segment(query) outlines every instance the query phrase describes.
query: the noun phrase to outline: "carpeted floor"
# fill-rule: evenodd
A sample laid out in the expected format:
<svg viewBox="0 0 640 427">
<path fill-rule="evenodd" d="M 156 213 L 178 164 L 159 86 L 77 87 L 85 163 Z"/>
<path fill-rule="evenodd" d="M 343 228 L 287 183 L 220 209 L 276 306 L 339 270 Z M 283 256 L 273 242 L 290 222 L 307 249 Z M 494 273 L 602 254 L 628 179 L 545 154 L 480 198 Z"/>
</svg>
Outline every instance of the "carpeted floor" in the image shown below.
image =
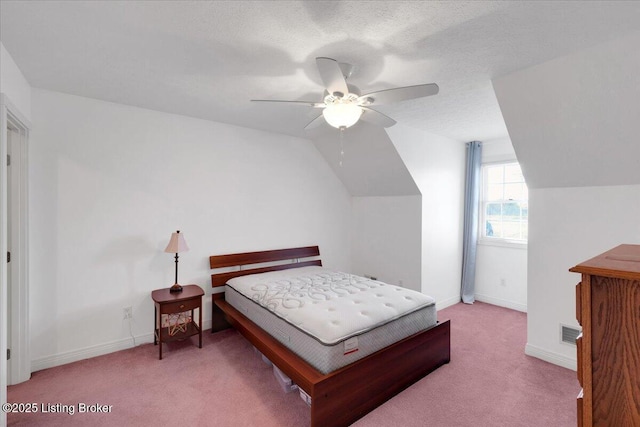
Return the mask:
<svg viewBox="0 0 640 427">
<path fill-rule="evenodd" d="M 187 342 L 173 343 L 165 348 L 163 360 L 159 362 L 157 348 L 151 344 L 34 373 L 31 380 L 8 388 L 8 403 L 35 403 L 39 413 L 8 414 L 8 424 L 12 426 L 25 425 L 65 426 L 74 425 L 110 426 L 165 425 L 250 426 L 309 426 L 309 409 L 296 393 L 285 394 L 272 375 L 272 371 L 246 341 L 233 330 L 214 334 L 204 333 L 202 350 Z M 355 423 L 357 427 L 376 426 L 475 426 L 576 426 L 575 401 L 579 388 L 574 372 L 524 355 L 526 339 L 526 314 L 482 303 L 471 305 L 458 304 L 438 312 L 439 319 L 451 319 L 452 335 L 451 363 L 442 367 Z M 78 412 L 85 403 L 85 410 L 98 409 L 109 412 Z"/>
</svg>

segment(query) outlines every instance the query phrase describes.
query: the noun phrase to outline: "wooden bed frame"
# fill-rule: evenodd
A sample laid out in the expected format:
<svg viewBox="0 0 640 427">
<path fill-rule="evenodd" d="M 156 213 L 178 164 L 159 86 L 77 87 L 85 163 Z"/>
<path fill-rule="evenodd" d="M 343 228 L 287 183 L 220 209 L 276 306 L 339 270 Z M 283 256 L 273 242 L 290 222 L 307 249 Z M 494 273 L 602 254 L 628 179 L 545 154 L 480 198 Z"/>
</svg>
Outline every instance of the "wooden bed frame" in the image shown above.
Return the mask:
<svg viewBox="0 0 640 427">
<path fill-rule="evenodd" d="M 224 299 L 224 292 L 213 294 L 213 333 L 232 326 L 311 397 L 311 427 L 348 426 L 414 383 L 450 360 L 450 321 L 444 321 L 429 329 L 415 334 L 338 370 L 324 375 L 291 351 L 230 305 Z M 321 266 L 321 261 L 317 259 L 300 262 L 300 258 L 310 258 L 319 256 L 318 246 L 213 256 L 209 257 L 211 270 L 237 266 L 237 270 L 212 274 L 212 285 L 214 289 L 222 286 L 233 277 L 270 271 L 313 265 Z M 244 265 L 274 262 L 284 260 L 295 262 L 266 267 L 242 269 Z"/>
</svg>

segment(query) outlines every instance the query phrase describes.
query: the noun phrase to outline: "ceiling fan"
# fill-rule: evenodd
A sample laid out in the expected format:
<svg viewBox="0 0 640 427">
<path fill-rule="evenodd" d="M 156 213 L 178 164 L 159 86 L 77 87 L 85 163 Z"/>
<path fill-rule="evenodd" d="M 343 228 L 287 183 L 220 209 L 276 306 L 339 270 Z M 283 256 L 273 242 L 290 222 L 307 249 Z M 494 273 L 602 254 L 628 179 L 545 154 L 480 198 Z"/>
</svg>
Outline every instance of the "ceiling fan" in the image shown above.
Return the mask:
<svg viewBox="0 0 640 427">
<path fill-rule="evenodd" d="M 439 86 L 434 83 L 388 89 L 361 95 L 360 91 L 356 86 L 346 83 L 354 68 L 351 64 L 340 63 L 333 59 L 324 57 L 317 57 L 316 61 L 321 79 L 327 89 L 322 102 L 304 101 L 269 100 L 252 100 L 252 102 L 290 103 L 314 108 L 323 109 L 321 113 L 304 127 L 308 130 L 316 127 L 324 121 L 337 129 L 345 129 L 354 125 L 361 119 L 370 123 L 384 127 L 389 127 L 395 124 L 395 120 L 370 107 L 434 95 L 439 92 Z"/>
</svg>

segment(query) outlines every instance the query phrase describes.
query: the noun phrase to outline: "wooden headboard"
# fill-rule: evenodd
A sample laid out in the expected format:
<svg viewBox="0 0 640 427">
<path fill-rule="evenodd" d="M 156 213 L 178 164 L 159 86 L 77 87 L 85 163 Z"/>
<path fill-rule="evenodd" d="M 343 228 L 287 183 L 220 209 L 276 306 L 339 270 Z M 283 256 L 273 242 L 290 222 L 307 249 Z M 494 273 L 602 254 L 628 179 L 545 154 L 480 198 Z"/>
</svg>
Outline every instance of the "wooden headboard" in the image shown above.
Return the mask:
<svg viewBox="0 0 640 427">
<path fill-rule="evenodd" d="M 210 269 L 217 269 L 227 267 L 238 267 L 241 269 L 233 271 L 220 273 L 215 273 L 211 275 L 212 287 L 216 288 L 225 285 L 227 281 L 233 278 L 246 275 L 307 266 L 321 266 L 321 260 L 309 260 L 300 262 L 299 259 L 315 257 L 320 255 L 318 246 L 303 247 L 274 250 L 210 256 Z M 290 260 L 290 263 L 243 270 L 241 266 L 280 261 Z"/>
</svg>

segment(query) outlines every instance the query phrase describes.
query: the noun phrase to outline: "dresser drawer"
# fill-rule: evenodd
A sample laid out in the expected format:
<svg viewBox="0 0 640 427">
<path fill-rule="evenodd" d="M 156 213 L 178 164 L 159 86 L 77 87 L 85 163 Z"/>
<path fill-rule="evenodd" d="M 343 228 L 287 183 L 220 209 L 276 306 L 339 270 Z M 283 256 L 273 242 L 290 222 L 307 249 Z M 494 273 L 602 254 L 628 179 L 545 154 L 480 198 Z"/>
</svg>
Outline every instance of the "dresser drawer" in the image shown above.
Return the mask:
<svg viewBox="0 0 640 427">
<path fill-rule="evenodd" d="M 177 313 L 201 307 L 201 298 L 196 298 L 184 301 L 179 301 L 171 303 L 162 304 L 160 308 L 160 314 Z"/>
<path fill-rule="evenodd" d="M 575 290 L 576 308 L 576 318 L 579 324 L 582 326 L 582 291 L 581 293 L 582 287 L 582 282 L 579 282 L 576 286 Z"/>
</svg>

